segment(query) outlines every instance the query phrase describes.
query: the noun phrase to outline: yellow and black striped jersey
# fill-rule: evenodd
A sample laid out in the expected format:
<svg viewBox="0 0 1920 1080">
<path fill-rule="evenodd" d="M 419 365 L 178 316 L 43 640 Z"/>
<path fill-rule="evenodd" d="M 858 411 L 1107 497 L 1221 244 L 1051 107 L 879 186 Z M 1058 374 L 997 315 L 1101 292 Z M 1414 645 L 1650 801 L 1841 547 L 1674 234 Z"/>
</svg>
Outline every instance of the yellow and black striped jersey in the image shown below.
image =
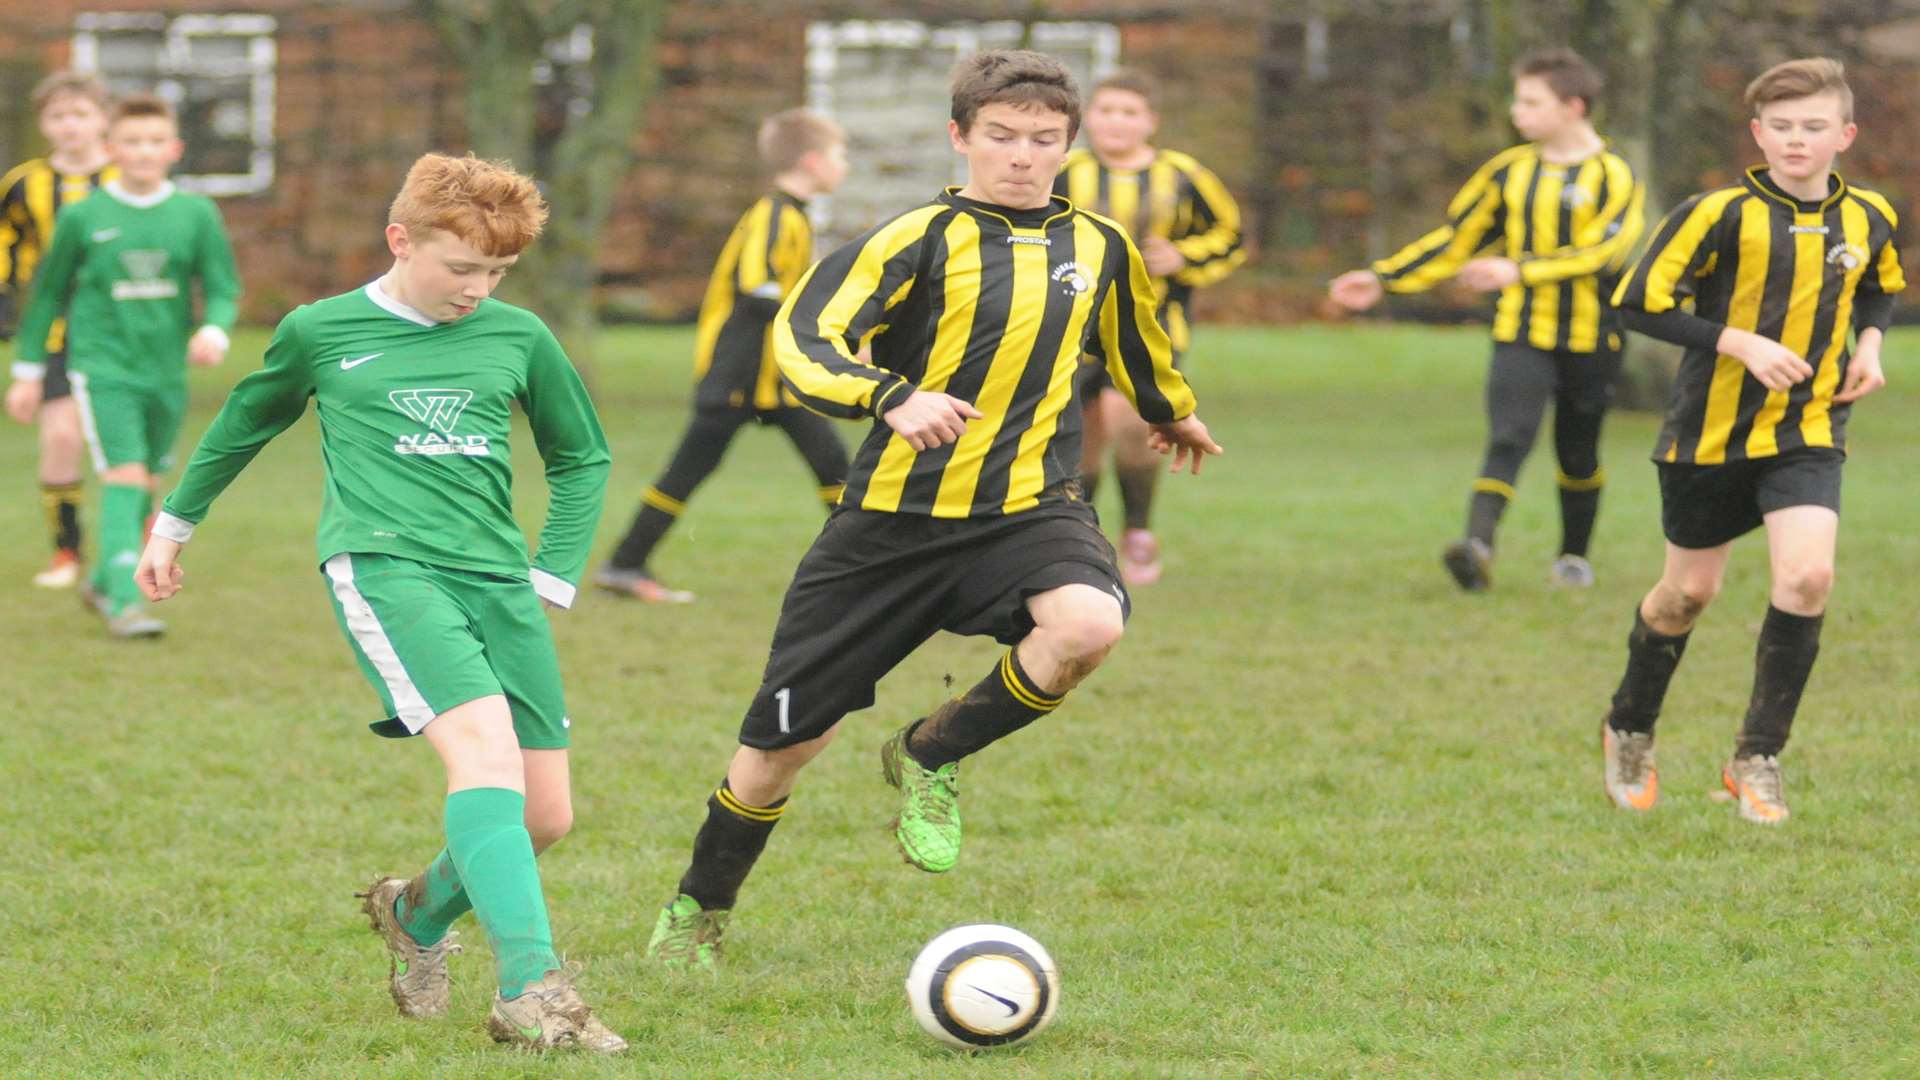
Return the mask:
<svg viewBox="0 0 1920 1080">
<path fill-rule="evenodd" d="M 1846 376 L 1849 336 L 1855 329 L 1886 328 L 1892 320 L 1893 296 L 1906 286 L 1894 240 L 1897 218 L 1886 198 L 1833 177 L 1827 199 L 1809 204 L 1782 192 L 1763 167 L 1749 170 L 1742 183 L 1692 197 L 1666 216 L 1647 251 L 1620 284 L 1613 300 L 1632 329 L 1687 346 L 1654 456 L 1655 460 L 1706 465 L 1764 457 L 1803 447 L 1844 448 L 1844 424 L 1851 406 L 1831 401 Z M 1718 336 L 1729 326 L 1776 340 L 1807 360 L 1815 374 L 1785 392 L 1768 391 L 1736 358 L 1718 354 Z"/>
<path fill-rule="evenodd" d="M 1083 353 L 1096 355 L 1145 419 L 1168 423 L 1194 411 L 1194 395 L 1172 364 L 1170 342 L 1154 315 L 1151 282 L 1140 253 L 1119 225 L 1054 196 L 1044 208 L 1017 210 L 976 202 L 950 188 L 928 204 L 896 216 L 820 260 L 790 295 L 774 326 L 775 351 L 783 378 L 804 405 L 830 416 L 877 418 L 855 458 L 841 504 L 872 510 L 958 518 L 1016 513 L 1035 507 L 1078 471 L 1081 411 L 1074 399 L 1074 372 Z M 970 402 L 985 416 L 971 421 L 957 443 L 918 452 L 879 418 L 916 390 L 940 391 Z M 858 363 L 853 354 L 863 340 L 871 343 L 873 365 Z"/>
<path fill-rule="evenodd" d="M 781 387 L 768 332 L 781 304 L 812 261 L 812 230 L 803 201 L 777 190 L 754 203 L 736 224 L 715 266 L 701 306 L 696 329 L 695 378 L 702 378 L 717 364 L 735 370 L 756 366 L 759 374 L 752 381 L 751 401 L 732 401 L 735 406 L 751 404 L 756 410 L 798 405 Z"/>
<path fill-rule="evenodd" d="M 95 188 L 118 175 L 117 167 L 110 164 L 92 173 L 67 173 L 56 170 L 47 158 L 25 161 L 0 177 L 0 301 L 9 300 L 16 309 L 25 307 L 27 287 L 38 263 L 51 239 L 58 211 L 88 196 Z M 46 347 L 53 353 L 60 350 L 64 342 L 64 321 L 56 323 L 49 333 Z M 0 309 L 0 341 L 11 338 L 13 318 Z"/>
<path fill-rule="evenodd" d="M 1422 292 L 1451 276 L 1481 249 L 1496 244 L 1498 252 L 1519 264 L 1520 281 L 1501 290 L 1496 306 L 1492 335 L 1496 342 L 1519 342 L 1539 349 L 1586 353 L 1619 346 L 1617 324 L 1606 300 L 1644 228 L 1644 187 L 1622 156 L 1607 148 L 1578 163 L 1563 164 L 1544 161 L 1537 144 L 1523 144 L 1504 151 L 1483 165 L 1450 201 L 1447 223 L 1371 267 L 1390 293 Z"/>
<path fill-rule="evenodd" d="M 1074 205 L 1114 219 L 1137 241 L 1150 236 L 1169 239 L 1187 260 L 1187 267 L 1167 277 L 1152 279 L 1176 352 L 1187 348 L 1187 314 L 1193 289 L 1220 281 L 1246 260 L 1242 242 L 1239 206 L 1217 176 L 1188 154 L 1157 149 L 1152 160 L 1142 169 L 1118 169 L 1104 166 L 1090 149 L 1078 148 L 1070 152 L 1054 185 L 1054 192 L 1068 198 Z"/>
</svg>

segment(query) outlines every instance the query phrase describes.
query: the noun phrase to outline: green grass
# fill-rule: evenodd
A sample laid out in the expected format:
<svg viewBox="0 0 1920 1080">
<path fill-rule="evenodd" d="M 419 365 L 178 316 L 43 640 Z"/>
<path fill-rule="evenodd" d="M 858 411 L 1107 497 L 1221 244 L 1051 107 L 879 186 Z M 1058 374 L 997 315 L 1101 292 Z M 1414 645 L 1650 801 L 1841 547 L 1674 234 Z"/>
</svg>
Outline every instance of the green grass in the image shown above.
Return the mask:
<svg viewBox="0 0 1920 1080">
<path fill-rule="evenodd" d="M 1749 538 L 1690 649 L 1662 726 L 1663 804 L 1644 819 L 1614 813 L 1600 794 L 1594 725 L 1621 667 L 1630 606 L 1657 573 L 1661 549 L 1647 415 L 1610 419 L 1595 590 L 1567 595 L 1544 584 L 1557 533 L 1550 459 L 1530 463 L 1503 539 L 1496 592 L 1462 597 L 1441 575 L 1437 551 L 1456 532 L 1480 449 L 1484 339 L 1470 330 L 1205 330 L 1193 365 L 1205 416 L 1229 452 L 1199 479 L 1169 478 L 1160 515 L 1169 573 L 1139 596 L 1128 640 L 1058 714 L 967 764 L 968 848 L 958 871 L 935 879 L 902 866 L 883 827 L 894 808 L 874 753 L 887 732 L 989 669 L 992 643 L 943 637 L 903 665 L 807 776 L 736 914 L 728 969 L 717 981 L 669 978 L 639 957 L 658 905 L 668 897 L 762 664 L 781 590 L 818 522 L 806 471 L 776 433 L 749 430 L 663 550 L 657 567 L 702 600 L 675 610 L 592 597 L 555 621 L 575 720 L 577 831 L 543 861 L 561 949 L 586 963 L 589 998 L 637 1047 L 625 1061 L 535 1061 L 497 1052 L 478 1028 L 490 987 L 488 950 L 470 925 L 451 1020 L 406 1023 L 386 1001 L 383 957 L 349 894 L 379 871 L 413 873 L 438 846 L 441 774 L 429 748 L 365 735 L 375 704 L 333 622 L 310 549 L 320 479 L 311 418 L 269 448 L 223 499 L 188 553 L 189 585 L 159 646 L 113 644 L 73 600 L 28 588 L 43 545 L 25 430 L 0 430 L 0 536 L 0 648 L 8 671 L 0 807 L 0 980 L 10 1016 L 0 1076 L 888 1076 L 1910 1076 L 1918 1073 L 1914 872 L 1920 686 L 1910 673 L 1920 554 L 1920 452 L 1911 349 L 1894 336 L 1893 387 L 1857 416 L 1838 592 L 1787 766 L 1793 823 L 1765 832 L 1707 798 L 1744 706 L 1765 590 L 1765 546 Z M 917 947 L 947 925 L 988 919 L 1020 926 L 1049 946 L 1064 971 L 1058 1022 L 1033 1045 L 970 1059 L 950 1054 L 914 1028 L 900 982 Z M 617 459 L 600 550 L 615 537 L 682 426 L 689 332 L 614 333 L 595 388 Z M 263 342 L 245 334 L 231 369 L 196 376 L 192 437 Z M 537 524 L 544 492 L 526 446 L 521 502 Z"/>
</svg>

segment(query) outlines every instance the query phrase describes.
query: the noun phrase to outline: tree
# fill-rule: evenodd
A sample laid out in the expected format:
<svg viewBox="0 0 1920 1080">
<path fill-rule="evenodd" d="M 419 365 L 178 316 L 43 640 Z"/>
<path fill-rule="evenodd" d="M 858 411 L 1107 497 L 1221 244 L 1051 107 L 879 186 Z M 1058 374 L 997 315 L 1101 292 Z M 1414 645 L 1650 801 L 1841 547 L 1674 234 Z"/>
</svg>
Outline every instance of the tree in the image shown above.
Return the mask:
<svg viewBox="0 0 1920 1080">
<path fill-rule="evenodd" d="M 509 281 L 510 294 L 543 315 L 576 360 L 591 360 L 597 329 L 594 295 L 599 238 L 628 167 L 630 139 L 652 89 L 657 69 L 654 51 L 664 0 L 425 0 L 444 44 L 466 71 L 465 102 L 470 148 L 481 157 L 505 159 L 532 173 L 547 197 L 551 214 L 544 239 L 524 254 Z"/>
</svg>

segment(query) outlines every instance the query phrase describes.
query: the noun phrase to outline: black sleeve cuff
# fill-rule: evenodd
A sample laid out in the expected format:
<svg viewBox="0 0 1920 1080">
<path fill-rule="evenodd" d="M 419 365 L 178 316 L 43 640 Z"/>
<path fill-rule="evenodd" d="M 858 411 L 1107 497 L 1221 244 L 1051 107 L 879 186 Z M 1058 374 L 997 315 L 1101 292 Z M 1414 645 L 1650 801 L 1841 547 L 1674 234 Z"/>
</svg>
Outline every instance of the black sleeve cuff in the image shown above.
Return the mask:
<svg viewBox="0 0 1920 1080">
<path fill-rule="evenodd" d="M 1854 317 L 1856 331 L 1872 328 L 1880 330 L 1884 333 L 1891 325 L 1896 301 L 1893 295 L 1882 293 L 1872 293 L 1856 296 Z"/>
<path fill-rule="evenodd" d="M 909 380 L 901 379 L 874 393 L 872 414 L 877 418 L 882 417 L 888 412 L 902 404 L 915 392 L 916 388 Z"/>
<path fill-rule="evenodd" d="M 1655 314 L 1632 308 L 1618 308 L 1618 312 L 1626 328 L 1637 333 L 1685 347 L 1717 352 L 1720 336 L 1725 326 L 1677 308 Z"/>
</svg>

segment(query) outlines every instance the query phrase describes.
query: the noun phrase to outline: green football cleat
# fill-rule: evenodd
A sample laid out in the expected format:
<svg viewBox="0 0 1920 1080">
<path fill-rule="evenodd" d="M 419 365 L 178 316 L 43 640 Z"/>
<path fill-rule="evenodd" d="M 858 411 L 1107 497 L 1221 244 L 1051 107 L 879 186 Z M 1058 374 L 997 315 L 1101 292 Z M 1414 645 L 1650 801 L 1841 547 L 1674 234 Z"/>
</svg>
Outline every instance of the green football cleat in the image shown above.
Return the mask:
<svg viewBox="0 0 1920 1080">
<path fill-rule="evenodd" d="M 928 873 L 946 873 L 956 865 L 961 847 L 962 825 L 958 805 L 958 762 L 947 764 L 935 771 L 922 767 L 906 749 L 907 728 L 903 728 L 884 744 L 881 752 L 885 782 L 901 790 L 905 798 L 895 825 L 895 836 L 905 861 Z"/>
<path fill-rule="evenodd" d="M 681 893 L 662 909 L 647 948 L 647 956 L 659 958 L 667 967 L 717 973 L 723 935 L 730 915 L 729 909 L 702 909 L 696 899 Z"/>
</svg>

